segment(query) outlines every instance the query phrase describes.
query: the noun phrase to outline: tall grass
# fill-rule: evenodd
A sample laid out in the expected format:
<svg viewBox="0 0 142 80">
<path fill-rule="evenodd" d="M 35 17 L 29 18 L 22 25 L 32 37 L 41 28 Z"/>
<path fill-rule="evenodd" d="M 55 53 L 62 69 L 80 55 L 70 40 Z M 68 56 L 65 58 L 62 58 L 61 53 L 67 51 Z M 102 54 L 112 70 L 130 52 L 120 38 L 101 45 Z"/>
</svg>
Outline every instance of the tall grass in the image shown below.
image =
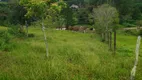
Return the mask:
<svg viewBox="0 0 142 80">
<path fill-rule="evenodd" d="M 46 30 L 47 34 L 47 39 L 49 46 L 49 56 L 50 57 L 46 58 L 46 53 L 43 34 L 41 30 L 42 29 L 37 29 L 31 28 L 30 27 L 29 32 L 35 35 L 33 38 L 24 39 L 18 38 L 12 39 L 14 40 L 11 41 L 16 42 L 16 47 L 12 50 L 9 52 L 0 52 L 0 80 L 128 80 L 129 78 L 130 72 L 133 65 L 136 38 L 135 36 L 123 35 L 118 35 L 117 42 L 118 46 L 117 47 L 118 51 L 116 56 L 112 56 L 112 52 L 108 51 L 108 47 L 107 44 L 105 44 L 99 41 L 99 39 L 96 34 L 86 33 L 87 34 L 82 33 L 67 31 L 61 31 L 51 30 L 53 29 Z M 138 66 L 138 71 L 136 76 L 136 80 L 141 80 L 142 70 L 141 66 L 141 62 Z M 140 56 L 140 63 L 142 60 Z"/>
</svg>

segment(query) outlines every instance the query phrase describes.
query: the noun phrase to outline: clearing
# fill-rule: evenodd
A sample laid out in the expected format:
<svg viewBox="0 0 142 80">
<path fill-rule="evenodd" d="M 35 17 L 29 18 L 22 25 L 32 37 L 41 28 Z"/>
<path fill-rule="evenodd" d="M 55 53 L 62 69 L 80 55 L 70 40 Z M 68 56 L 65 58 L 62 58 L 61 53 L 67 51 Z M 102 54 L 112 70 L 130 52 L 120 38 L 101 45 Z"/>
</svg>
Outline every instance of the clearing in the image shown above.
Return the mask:
<svg viewBox="0 0 142 80">
<path fill-rule="evenodd" d="M 128 80 L 130 75 L 131 70 L 133 66 L 135 57 L 135 46 L 137 37 L 136 36 L 126 35 L 119 33 L 118 32 L 117 41 L 117 51 L 116 56 L 113 56 L 111 51 L 108 50 L 108 45 L 104 43 L 100 42 L 100 38 L 96 35 L 91 33 L 81 33 L 69 31 L 59 31 L 51 29 L 47 30 L 46 30 L 49 49 L 49 56 L 50 57 L 46 58 L 46 53 L 43 35 L 41 29 L 33 28 L 31 27 L 28 31 L 36 36 L 27 39 L 17 38 L 13 39 L 12 42 L 16 44 L 12 50 L 8 52 L 4 52 L 4 54 L 0 54 L 0 80 Z M 142 80 L 142 76 L 141 78 L 142 72 L 142 54 L 140 53 L 139 61 L 136 76 L 136 80 Z M 142 50 L 142 45 L 141 48 Z"/>
</svg>

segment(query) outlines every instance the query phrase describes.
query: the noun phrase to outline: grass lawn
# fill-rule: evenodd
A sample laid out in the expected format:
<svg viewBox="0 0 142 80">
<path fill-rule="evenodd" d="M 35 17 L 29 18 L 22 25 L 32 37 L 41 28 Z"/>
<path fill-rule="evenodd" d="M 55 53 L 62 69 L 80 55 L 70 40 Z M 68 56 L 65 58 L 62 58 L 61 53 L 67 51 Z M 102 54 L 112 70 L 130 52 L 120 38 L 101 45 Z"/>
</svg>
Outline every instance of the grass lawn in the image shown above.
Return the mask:
<svg viewBox="0 0 142 80">
<path fill-rule="evenodd" d="M 84 33 L 73 32 L 69 31 L 58 31 L 50 29 L 46 31 L 49 50 L 49 56 L 50 57 L 46 58 L 46 53 L 43 35 L 41 29 L 37 29 L 31 28 L 28 31 L 36 36 L 31 38 L 26 39 L 18 38 L 13 39 L 12 42 L 16 43 L 16 46 L 11 51 L 7 52 L 1 52 L 0 50 L 0 80 L 129 80 L 130 73 L 134 63 L 135 55 L 135 49 L 136 41 L 137 37 L 128 35 L 118 34 L 117 41 L 117 51 L 116 56 L 113 56 L 111 51 L 108 50 L 108 45 L 104 43 L 100 42 L 99 38 L 97 35 L 89 33 L 84 34 Z M 136 74 L 136 80 L 142 80 L 142 55 L 140 52 L 139 63 Z M 142 46 L 141 44 L 141 48 L 142 50 Z M 1 27 L 0 30 L 2 29 Z"/>
</svg>

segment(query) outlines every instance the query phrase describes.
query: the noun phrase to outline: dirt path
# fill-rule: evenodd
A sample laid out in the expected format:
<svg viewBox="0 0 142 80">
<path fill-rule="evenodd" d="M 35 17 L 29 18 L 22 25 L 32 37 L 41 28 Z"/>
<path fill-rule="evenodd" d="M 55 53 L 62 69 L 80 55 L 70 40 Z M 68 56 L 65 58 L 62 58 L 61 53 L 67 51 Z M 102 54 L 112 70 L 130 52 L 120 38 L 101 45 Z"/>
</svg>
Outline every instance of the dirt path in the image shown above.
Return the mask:
<svg viewBox="0 0 142 80">
<path fill-rule="evenodd" d="M 136 30 L 134 29 L 138 30 L 136 29 L 142 29 L 142 27 L 137 28 L 139 27 L 132 27 L 130 28 L 124 28 L 121 30 Z"/>
</svg>

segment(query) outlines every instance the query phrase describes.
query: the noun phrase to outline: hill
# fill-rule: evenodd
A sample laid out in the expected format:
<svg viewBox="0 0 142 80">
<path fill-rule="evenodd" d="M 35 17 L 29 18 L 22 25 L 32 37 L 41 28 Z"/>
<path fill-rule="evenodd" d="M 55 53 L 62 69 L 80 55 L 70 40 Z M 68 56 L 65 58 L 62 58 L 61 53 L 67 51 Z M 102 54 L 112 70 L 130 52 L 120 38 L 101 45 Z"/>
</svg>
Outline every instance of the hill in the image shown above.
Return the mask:
<svg viewBox="0 0 142 80">
<path fill-rule="evenodd" d="M 111 51 L 108 50 L 108 48 L 107 44 L 100 42 L 100 38 L 96 35 L 91 33 L 83 33 L 68 31 L 60 31 L 52 29 L 50 29 L 46 30 L 49 49 L 49 56 L 50 57 L 46 58 L 46 53 L 43 35 L 41 29 L 31 27 L 29 31 L 30 33 L 34 34 L 34 37 L 28 38 L 15 38 L 11 40 L 11 43 L 14 43 L 15 45 L 12 50 L 7 52 L 1 51 L 0 52 L 0 80 L 128 80 L 130 75 L 130 72 L 133 66 L 135 55 L 135 45 L 137 37 L 129 35 L 125 35 L 120 33 L 118 33 L 117 43 L 117 45 L 118 43 L 116 56 L 113 56 Z M 141 74 L 142 76 L 142 67 L 141 69 L 142 63 L 142 58 L 140 53 L 140 60 L 137 71 L 136 80 L 142 80 Z"/>
</svg>

